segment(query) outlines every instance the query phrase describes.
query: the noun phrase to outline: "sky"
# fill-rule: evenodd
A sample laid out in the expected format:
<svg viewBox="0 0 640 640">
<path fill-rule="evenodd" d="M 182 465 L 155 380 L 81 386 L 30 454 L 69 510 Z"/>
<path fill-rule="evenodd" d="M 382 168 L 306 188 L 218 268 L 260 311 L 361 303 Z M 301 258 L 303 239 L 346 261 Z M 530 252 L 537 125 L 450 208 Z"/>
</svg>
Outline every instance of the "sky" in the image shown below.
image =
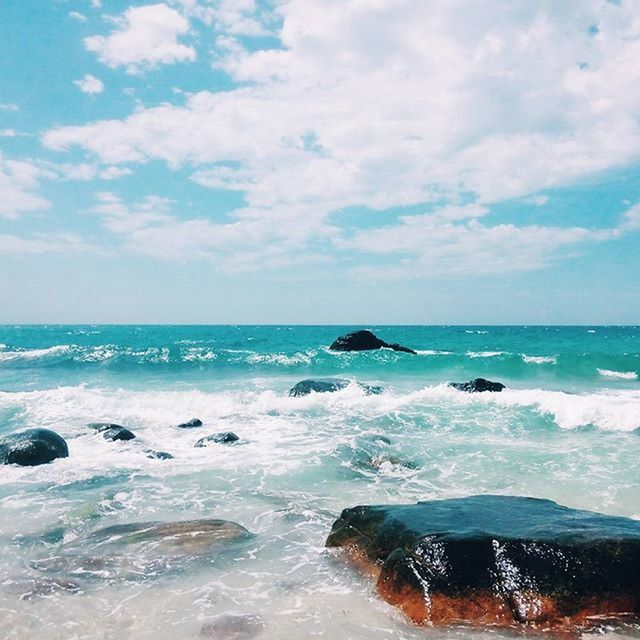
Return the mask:
<svg viewBox="0 0 640 640">
<path fill-rule="evenodd" d="M 166 0 L 162 2 L 107 0 L 1 0 L 0 11 L 0 321 L 6 323 L 640 324 L 640 0 Z"/>
</svg>

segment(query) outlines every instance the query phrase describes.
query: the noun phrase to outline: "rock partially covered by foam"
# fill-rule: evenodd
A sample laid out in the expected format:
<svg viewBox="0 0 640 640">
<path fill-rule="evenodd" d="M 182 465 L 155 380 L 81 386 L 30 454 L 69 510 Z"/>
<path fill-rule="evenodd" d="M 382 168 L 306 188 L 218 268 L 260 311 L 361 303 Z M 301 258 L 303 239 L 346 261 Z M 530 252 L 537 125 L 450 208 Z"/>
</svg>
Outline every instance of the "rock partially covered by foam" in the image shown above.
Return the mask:
<svg viewBox="0 0 640 640">
<path fill-rule="evenodd" d="M 90 423 L 88 426 L 101 434 L 106 440 L 113 441 L 124 441 L 131 440 L 136 438 L 135 434 L 125 427 L 116 424 L 108 423 Z"/>
<path fill-rule="evenodd" d="M 530 625 L 540 628 L 574 630 L 612 618 L 640 620 L 640 521 L 567 508 L 548 500 L 508 496 L 483 495 L 459 499 L 423 502 L 414 505 L 362 506 L 344 510 L 334 525 L 326 544 L 330 547 L 346 547 L 378 573 L 377 588 L 384 599 L 402 609 L 414 622 L 422 624 L 450 624 L 464 622 L 477 624 Z"/>
<path fill-rule="evenodd" d="M 319 393 L 328 393 L 338 391 L 345 388 L 350 384 L 350 380 L 326 378 L 328 379 L 309 379 L 298 382 L 295 386 L 290 389 L 288 396 L 297 397 L 307 395 L 312 392 Z M 354 383 L 367 394 L 378 394 L 382 391 L 381 387 L 369 385 L 358 382 Z"/>
<path fill-rule="evenodd" d="M 402 346 L 396 343 L 388 343 L 380 339 L 368 330 L 359 330 L 337 338 L 330 346 L 330 349 L 336 351 L 357 351 L 374 350 L 383 348 L 387 348 L 398 351 L 415 354 L 415 351 L 407 347 Z"/>
<path fill-rule="evenodd" d="M 473 393 L 480 392 L 500 392 L 506 388 L 504 384 L 497 382 L 493 382 L 483 378 L 477 378 L 470 381 L 462 383 L 457 383 L 455 382 L 449 383 L 449 386 L 465 392 Z"/>
<path fill-rule="evenodd" d="M 228 444 L 236 442 L 240 440 L 239 436 L 232 432 L 219 432 L 221 433 L 212 434 L 208 436 L 201 438 L 195 443 L 194 447 L 199 448 L 206 447 L 212 444 Z"/>
<path fill-rule="evenodd" d="M 68 457 L 69 453 L 66 441 L 58 434 L 50 430 L 37 428 L 39 429 L 31 429 L 9 435 L 0 442 L 0 464 L 15 464 L 23 466 L 34 466 L 49 463 L 56 459 Z"/>
<path fill-rule="evenodd" d="M 186 429 L 201 427 L 203 423 L 200 419 L 196 418 L 192 418 L 192 419 L 185 422 L 177 425 L 177 428 Z"/>
</svg>

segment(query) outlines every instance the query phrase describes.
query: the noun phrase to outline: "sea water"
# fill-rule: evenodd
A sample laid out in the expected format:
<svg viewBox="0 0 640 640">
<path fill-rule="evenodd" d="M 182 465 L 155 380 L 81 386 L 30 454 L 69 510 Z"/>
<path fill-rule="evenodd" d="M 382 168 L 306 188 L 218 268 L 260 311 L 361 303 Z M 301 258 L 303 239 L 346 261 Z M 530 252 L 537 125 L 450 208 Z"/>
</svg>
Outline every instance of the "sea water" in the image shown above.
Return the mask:
<svg viewBox="0 0 640 640">
<path fill-rule="evenodd" d="M 640 327 L 493 327 L 369 326 L 382 339 L 415 348 L 417 356 L 388 350 L 346 353 L 329 351 L 330 342 L 353 326 L 0 326 L 0 436 L 32 426 L 53 429 L 67 440 L 71 456 L 40 467 L 0 466 L 0 636 L 10 639 L 184 639 L 206 636 L 209 622 L 224 614 L 253 615 L 263 626 L 259 638 L 471 638 L 482 632 L 463 628 L 435 629 L 415 627 L 377 596 L 373 582 L 323 544 L 341 509 L 360 504 L 402 503 L 486 493 L 549 498 L 568 506 L 640 519 Z M 43 564 L 70 546 L 82 553 L 85 536 L 102 527 L 135 522 L 187 520 L 216 517 L 237 522 L 255 534 L 248 543 L 204 562 L 137 572 L 98 571 L 88 579 L 71 568 L 55 577 L 77 582 L 80 592 L 48 588 Z M 380 395 L 367 395 L 354 383 L 335 393 L 290 397 L 286 393 L 297 381 L 314 377 L 338 377 L 384 387 Z M 111 421 L 133 430 L 136 440 L 110 443 L 87 427 L 88 422 Z M 501 393 L 466 394 L 446 385 L 477 377 L 503 382 L 508 388 Z M 241 438 L 237 444 L 194 448 L 196 440 L 219 431 L 233 431 Z M 205 423 L 198 429 L 177 429 L 176 425 L 197 416 Z M 149 459 L 148 449 L 170 452 L 173 460 Z M 392 442 L 378 445 L 380 434 Z"/>
</svg>

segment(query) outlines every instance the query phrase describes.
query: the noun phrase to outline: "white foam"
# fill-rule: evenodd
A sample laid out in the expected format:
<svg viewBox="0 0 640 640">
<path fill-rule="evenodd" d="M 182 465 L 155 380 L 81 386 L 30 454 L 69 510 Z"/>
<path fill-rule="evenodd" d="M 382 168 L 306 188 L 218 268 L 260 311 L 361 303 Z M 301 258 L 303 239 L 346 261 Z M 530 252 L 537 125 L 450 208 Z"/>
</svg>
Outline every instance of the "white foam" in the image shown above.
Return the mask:
<svg viewBox="0 0 640 640">
<path fill-rule="evenodd" d="M 605 377 L 621 379 L 627 379 L 631 380 L 638 379 L 638 374 L 634 371 L 621 372 L 619 371 L 602 369 L 598 368 L 598 373 Z"/>
<path fill-rule="evenodd" d="M 508 352 L 500 351 L 482 351 L 480 352 L 466 352 L 465 356 L 466 355 L 471 358 L 487 358 L 494 357 L 502 355 L 508 355 Z"/>
<path fill-rule="evenodd" d="M 262 354 L 256 353 L 248 356 L 246 360 L 247 364 L 276 364 L 288 366 L 303 364 L 311 364 L 313 358 L 317 352 L 313 351 L 309 351 L 305 353 L 299 352 L 293 355 L 289 355 L 281 353 L 274 353 L 276 354 L 266 353 Z"/>
<path fill-rule="evenodd" d="M 70 345 L 56 345 L 49 348 L 18 351 L 5 351 L 0 354 L 0 361 L 29 360 L 43 358 L 49 356 L 67 352 L 70 348 Z"/>
<path fill-rule="evenodd" d="M 438 355 L 454 355 L 454 352 L 450 351 L 440 350 L 416 350 L 416 353 L 420 355 L 425 355 L 429 356 Z"/>
<path fill-rule="evenodd" d="M 530 356 L 525 354 L 521 354 L 522 359 L 524 363 L 541 364 L 556 364 L 556 357 L 550 356 Z"/>
</svg>

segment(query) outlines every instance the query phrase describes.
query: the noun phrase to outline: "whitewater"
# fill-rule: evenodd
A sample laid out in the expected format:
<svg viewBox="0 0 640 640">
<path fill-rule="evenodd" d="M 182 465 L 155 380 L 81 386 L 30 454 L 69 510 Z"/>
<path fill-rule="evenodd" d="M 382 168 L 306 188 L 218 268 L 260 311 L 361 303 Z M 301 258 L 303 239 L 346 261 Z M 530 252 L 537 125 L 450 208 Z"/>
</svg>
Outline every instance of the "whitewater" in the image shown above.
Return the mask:
<svg viewBox="0 0 640 640">
<path fill-rule="evenodd" d="M 0 618 L 4 637 L 14 639 L 199 638 L 208 622 L 225 613 L 256 617 L 261 622 L 260 638 L 472 638 L 482 634 L 474 630 L 416 628 L 375 594 L 373 583 L 323 546 L 330 528 L 342 509 L 360 504 L 402 503 L 487 493 L 548 498 L 567 506 L 640 519 L 640 327 L 497 327 L 369 326 L 382 339 L 415 348 L 416 355 L 387 350 L 352 353 L 330 352 L 331 341 L 354 327 L 326 326 L 0 326 L 0 436 L 31 427 L 51 428 L 67 440 L 70 456 L 39 467 L 0 466 Z M 42 562 L 56 556 L 61 545 L 80 541 L 97 528 L 134 522 L 182 520 L 217 517 L 237 522 L 255 534 L 245 548 L 203 564 L 157 573 L 142 571 L 135 577 L 110 574 L 82 583 L 81 593 L 43 587 Z M 337 392 L 288 397 L 288 390 L 301 379 L 340 377 L 354 382 Z M 466 394 L 447 385 L 477 377 L 500 381 L 508 387 L 501 393 Z M 110 443 L 86 426 L 92 422 L 114 422 L 135 432 L 136 440 Z M 241 439 L 233 445 L 193 446 L 204 435 L 231 430 Z M 367 395 L 355 381 L 382 387 L 380 395 Z M 197 416 L 204 426 L 181 430 L 175 426 Z M 169 460 L 148 458 L 149 449 L 171 453 Z M 494 630 L 493 637 L 511 637 Z"/>
</svg>

